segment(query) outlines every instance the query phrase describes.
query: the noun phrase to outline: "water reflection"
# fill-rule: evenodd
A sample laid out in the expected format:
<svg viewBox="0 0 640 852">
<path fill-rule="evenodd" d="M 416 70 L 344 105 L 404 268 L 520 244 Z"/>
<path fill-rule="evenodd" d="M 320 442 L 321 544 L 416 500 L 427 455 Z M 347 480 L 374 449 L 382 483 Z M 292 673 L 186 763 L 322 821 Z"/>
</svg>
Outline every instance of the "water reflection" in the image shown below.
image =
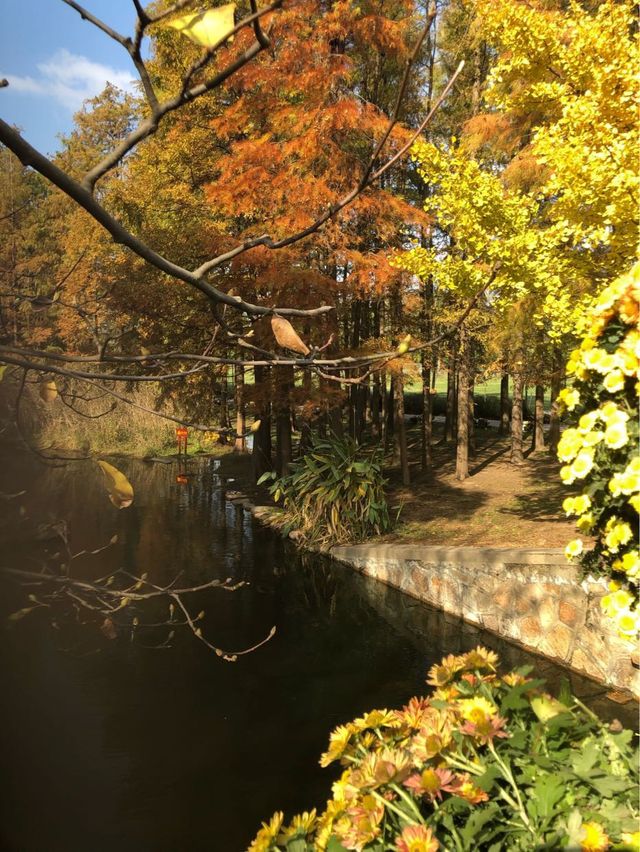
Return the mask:
<svg viewBox="0 0 640 852">
<path fill-rule="evenodd" d="M 331 728 L 372 707 L 400 705 L 423 688 L 425 670 L 445 653 L 464 651 L 481 641 L 498 651 L 509 665 L 533 659 L 523 652 L 337 565 L 302 557 L 276 537 L 253 525 L 250 517 L 226 498 L 227 491 L 238 488 L 234 471 L 210 461 L 190 462 L 187 483 L 176 482 L 176 466 L 121 460 L 115 462 L 135 486 L 134 506 L 118 512 L 107 500 L 98 471 L 89 462 L 54 470 L 13 458 L 5 464 L 2 492 L 28 491 L 12 502 L 3 519 L 4 552 L 14 567 L 33 567 L 52 559 L 61 545 L 57 539 L 32 541 L 40 525 L 65 521 L 72 551 L 96 549 L 118 533 L 118 543 L 96 555 L 73 560 L 73 572 L 88 578 L 102 576 L 120 567 L 167 584 L 179 571 L 190 584 L 227 576 L 250 584 L 236 593 L 206 590 L 194 608 L 206 610 L 205 629 L 216 643 L 231 648 L 257 643 L 275 623 L 279 631 L 269 645 L 233 664 L 225 664 L 187 635 L 177 635 L 172 646 L 152 651 L 124 636 L 112 642 L 99 633 L 72 652 L 62 650 L 47 618 L 40 612 L 0 635 L 1 704 L 0 713 L 0 848 L 20 852 L 108 850 L 215 850 L 235 852 L 244 849 L 262 820 L 281 807 L 290 812 L 323 804 L 334 774 L 316 764 Z M 574 676 L 573 687 L 597 706 L 605 690 Z M 12 584 L 2 584 L 2 606 L 7 612 L 16 605 L 17 591 Z M 556 680 L 562 672 L 545 662 L 545 674 Z M 625 708 L 607 706 L 605 712 L 622 717 Z"/>
</svg>

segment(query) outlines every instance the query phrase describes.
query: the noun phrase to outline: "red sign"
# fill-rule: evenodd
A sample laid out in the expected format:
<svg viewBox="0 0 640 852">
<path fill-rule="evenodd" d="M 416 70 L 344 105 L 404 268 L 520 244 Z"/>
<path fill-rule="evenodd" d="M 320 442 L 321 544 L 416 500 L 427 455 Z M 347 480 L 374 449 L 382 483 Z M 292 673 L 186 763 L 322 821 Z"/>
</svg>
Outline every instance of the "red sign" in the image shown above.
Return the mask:
<svg viewBox="0 0 640 852">
<path fill-rule="evenodd" d="M 182 427 L 178 427 L 175 431 L 176 431 L 176 436 L 179 438 L 186 438 L 188 434 L 188 432 L 187 428 Z"/>
</svg>

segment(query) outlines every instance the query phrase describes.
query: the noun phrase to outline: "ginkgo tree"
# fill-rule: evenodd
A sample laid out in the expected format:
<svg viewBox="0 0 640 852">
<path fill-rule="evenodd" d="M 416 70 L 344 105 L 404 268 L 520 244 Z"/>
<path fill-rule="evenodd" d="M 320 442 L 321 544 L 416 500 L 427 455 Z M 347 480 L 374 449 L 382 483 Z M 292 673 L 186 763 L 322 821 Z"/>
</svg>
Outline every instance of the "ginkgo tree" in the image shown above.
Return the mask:
<svg viewBox="0 0 640 852">
<path fill-rule="evenodd" d="M 495 329 L 503 325 L 512 345 L 522 324 L 512 322 L 514 309 L 521 304 L 530 318 L 529 337 L 555 342 L 549 353 L 553 361 L 583 329 L 584 319 L 598 291 L 633 259 L 637 237 L 638 179 L 635 163 L 635 121 L 637 38 L 630 3 L 603 2 L 594 9 L 575 3 L 537 5 L 514 0 L 499 4 L 475 0 L 468 6 L 476 16 L 469 28 L 471 41 L 486 54 L 486 44 L 495 54 L 482 99 L 485 105 L 460 128 L 460 139 L 441 137 L 436 144 L 418 141 L 413 153 L 425 186 L 425 208 L 437 223 L 430 244 L 417 243 L 397 261 L 401 266 L 443 291 L 468 299 L 498 262 L 500 267 L 487 293 L 486 306 Z M 516 358 L 511 365 L 517 381 L 530 346 L 523 337 L 519 346 L 508 346 Z"/>
</svg>

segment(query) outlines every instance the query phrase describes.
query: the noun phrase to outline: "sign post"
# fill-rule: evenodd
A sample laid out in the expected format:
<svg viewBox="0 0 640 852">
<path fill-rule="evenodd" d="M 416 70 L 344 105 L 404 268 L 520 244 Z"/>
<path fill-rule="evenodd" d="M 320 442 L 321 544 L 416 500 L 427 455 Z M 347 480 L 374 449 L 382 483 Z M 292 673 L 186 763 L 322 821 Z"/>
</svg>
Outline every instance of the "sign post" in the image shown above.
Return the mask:
<svg viewBox="0 0 640 852">
<path fill-rule="evenodd" d="M 187 453 L 187 448 L 188 432 L 187 428 L 183 427 L 179 427 L 175 429 L 176 434 L 178 454 L 180 456 L 182 451 L 186 457 Z"/>
</svg>

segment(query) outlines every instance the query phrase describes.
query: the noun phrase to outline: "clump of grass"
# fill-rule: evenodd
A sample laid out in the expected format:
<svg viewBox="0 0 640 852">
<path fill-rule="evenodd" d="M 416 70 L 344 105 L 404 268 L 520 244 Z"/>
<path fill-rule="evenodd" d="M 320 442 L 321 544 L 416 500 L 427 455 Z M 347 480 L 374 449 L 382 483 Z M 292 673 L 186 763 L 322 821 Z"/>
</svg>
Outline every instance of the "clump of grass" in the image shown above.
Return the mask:
<svg viewBox="0 0 640 852">
<path fill-rule="evenodd" d="M 284 532 L 296 530 L 305 542 L 319 544 L 362 540 L 372 535 L 385 532 L 392 527 L 384 491 L 385 481 L 382 474 L 382 454 L 378 449 L 370 450 L 357 445 L 350 438 L 323 438 L 313 436 L 310 448 L 291 468 L 289 475 L 279 478 L 273 473 L 264 474 L 258 482 L 271 481 L 270 490 L 276 502 L 282 501 L 284 512 Z"/>
<path fill-rule="evenodd" d="M 42 400 L 37 382 L 26 383 L 17 408 L 11 404 L 13 421 L 17 418 L 20 435 L 39 450 L 61 450 L 86 453 L 117 453 L 147 456 L 164 454 L 175 447 L 175 424 L 155 414 L 114 399 L 108 395 L 69 381 L 51 401 Z M 155 409 L 160 389 L 154 382 L 138 387 L 128 393 L 131 402 L 148 409 Z M 4 396 L 10 401 L 13 389 L 17 389 L 16 381 L 6 387 Z M 166 405 L 159 408 L 160 413 L 175 415 Z"/>
</svg>

